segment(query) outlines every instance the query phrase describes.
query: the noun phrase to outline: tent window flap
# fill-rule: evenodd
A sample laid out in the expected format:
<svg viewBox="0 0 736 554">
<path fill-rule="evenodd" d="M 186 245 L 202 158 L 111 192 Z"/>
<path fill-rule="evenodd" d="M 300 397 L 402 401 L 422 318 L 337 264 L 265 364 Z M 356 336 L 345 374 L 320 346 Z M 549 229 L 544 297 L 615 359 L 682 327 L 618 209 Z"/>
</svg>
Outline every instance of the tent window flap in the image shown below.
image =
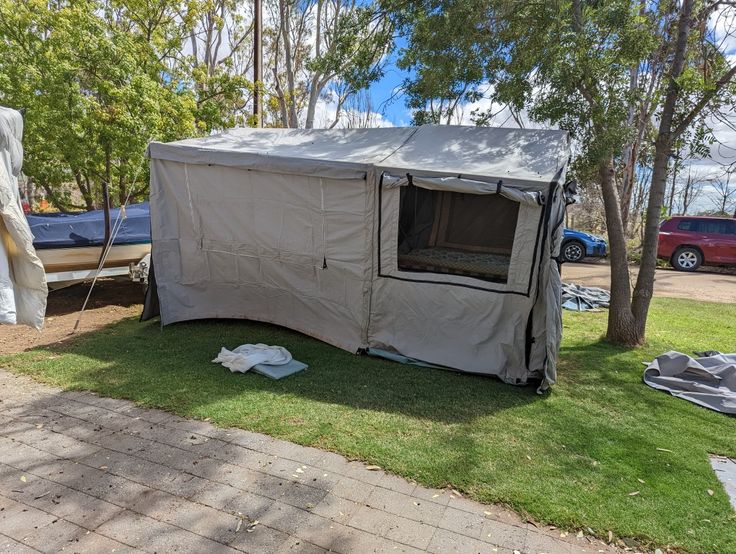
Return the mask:
<svg viewBox="0 0 736 554">
<path fill-rule="evenodd" d="M 483 195 L 426 189 L 411 185 L 402 187 L 400 192 L 398 257 L 398 269 L 402 271 L 426 272 L 466 276 L 494 282 L 507 283 L 510 261 L 519 212 L 519 203 L 500 195 Z"/>
</svg>

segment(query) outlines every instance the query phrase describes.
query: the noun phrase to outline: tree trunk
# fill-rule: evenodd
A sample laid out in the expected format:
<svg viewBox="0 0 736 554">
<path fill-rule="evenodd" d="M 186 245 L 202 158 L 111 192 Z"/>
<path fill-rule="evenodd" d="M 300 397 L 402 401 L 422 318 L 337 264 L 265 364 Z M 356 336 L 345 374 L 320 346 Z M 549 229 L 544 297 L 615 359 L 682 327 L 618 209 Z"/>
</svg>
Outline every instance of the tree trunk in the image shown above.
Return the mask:
<svg viewBox="0 0 736 554">
<path fill-rule="evenodd" d="M 82 174 L 78 171 L 74 171 L 75 181 L 79 190 L 82 195 L 87 210 L 89 211 L 94 209 L 94 200 L 90 184 L 88 178 L 83 178 Z"/>
<path fill-rule="evenodd" d="M 609 158 L 600 161 L 598 170 L 604 202 L 604 207 L 609 240 L 611 272 L 611 299 L 608 317 L 607 339 L 617 344 L 634 345 L 639 344 L 635 330 L 635 323 L 631 308 L 631 289 L 629 277 L 626 240 L 621 213 L 618 191 L 615 185 L 613 159 Z"/>
<path fill-rule="evenodd" d="M 671 216 L 673 212 L 674 204 L 675 191 L 676 187 L 676 182 L 678 171 L 678 161 L 676 158 L 673 169 L 672 186 L 670 192 L 669 200 L 668 205 L 668 215 Z"/>
<path fill-rule="evenodd" d="M 637 335 L 640 343 L 644 341 L 648 312 L 653 292 L 657 255 L 659 227 L 666 189 L 668 163 L 674 141 L 673 132 L 673 119 L 680 92 L 680 88 L 677 82 L 684 68 L 687 50 L 687 43 L 690 30 L 693 5 L 693 0 L 682 0 L 671 69 L 667 77 L 668 85 L 660 116 L 660 123 L 655 144 L 654 160 L 644 232 L 640 268 L 634 291 L 631 309 L 634 315 Z"/>
</svg>

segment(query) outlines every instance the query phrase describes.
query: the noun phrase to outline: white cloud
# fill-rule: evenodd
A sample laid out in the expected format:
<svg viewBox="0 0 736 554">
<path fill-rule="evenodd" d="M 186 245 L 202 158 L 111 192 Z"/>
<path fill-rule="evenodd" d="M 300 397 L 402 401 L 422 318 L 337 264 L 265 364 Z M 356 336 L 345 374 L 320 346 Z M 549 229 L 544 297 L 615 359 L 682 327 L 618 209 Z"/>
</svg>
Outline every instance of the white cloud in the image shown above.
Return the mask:
<svg viewBox="0 0 736 554">
<path fill-rule="evenodd" d="M 366 93 L 350 99 L 342 109 L 335 128 L 353 128 L 394 127 L 393 123 L 382 114 L 372 109 L 370 98 Z M 333 93 L 329 93 L 318 99 L 314 122 L 314 128 L 329 128 L 335 120 L 337 112 L 337 96 Z"/>
</svg>

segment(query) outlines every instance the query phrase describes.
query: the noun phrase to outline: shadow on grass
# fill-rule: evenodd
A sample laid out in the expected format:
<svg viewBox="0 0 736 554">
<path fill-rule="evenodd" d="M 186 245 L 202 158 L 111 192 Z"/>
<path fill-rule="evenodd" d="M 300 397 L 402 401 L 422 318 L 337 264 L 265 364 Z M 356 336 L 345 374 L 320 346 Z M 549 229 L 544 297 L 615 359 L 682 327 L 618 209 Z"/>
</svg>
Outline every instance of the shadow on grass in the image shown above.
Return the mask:
<svg viewBox="0 0 736 554">
<path fill-rule="evenodd" d="M 543 400 L 535 391 L 535 386 L 519 387 L 509 386 L 494 378 L 412 366 L 349 353 L 288 329 L 256 322 L 216 320 L 181 323 L 160 329 L 157 321 L 142 323 L 129 319 L 108 326 L 91 334 L 46 347 L 42 350 L 54 354 L 73 354 L 74 358 L 63 367 L 43 363 L 44 356 L 37 351 L 28 354 L 40 362 L 41 370 L 30 372 L 53 375 L 67 375 L 73 380 L 65 385 L 140 400 L 152 406 L 173 408 L 216 403 L 249 392 L 266 392 L 279 395 L 304 397 L 321 402 L 380 412 L 396 413 L 448 423 L 468 422 L 477 417 Z M 232 348 L 245 342 L 283 345 L 299 360 L 309 364 L 309 370 L 283 380 L 275 381 L 256 374 L 231 374 L 226 368 L 210 363 L 222 346 Z"/>
</svg>

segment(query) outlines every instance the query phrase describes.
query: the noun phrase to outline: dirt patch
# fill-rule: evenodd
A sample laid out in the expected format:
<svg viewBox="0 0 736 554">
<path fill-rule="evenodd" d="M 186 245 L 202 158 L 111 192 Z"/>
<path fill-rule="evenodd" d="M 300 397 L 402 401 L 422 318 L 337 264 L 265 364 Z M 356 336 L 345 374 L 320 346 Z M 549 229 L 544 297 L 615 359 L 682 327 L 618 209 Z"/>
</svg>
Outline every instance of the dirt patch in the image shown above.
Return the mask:
<svg viewBox="0 0 736 554">
<path fill-rule="evenodd" d="M 736 275 L 728 273 L 719 267 L 717 271 L 708 268 L 703 268 L 693 273 L 676 271 L 672 269 L 657 269 L 655 277 L 655 296 L 683 298 L 715 302 L 736 303 Z M 610 264 L 602 262 L 592 262 L 576 264 L 564 264 L 562 270 L 562 281 L 610 289 Z M 631 282 L 633 287 L 638 271 L 638 267 L 630 266 L 629 270 Z"/>
<path fill-rule="evenodd" d="M 39 332 L 25 326 L 0 326 L 0 354 L 10 354 L 23 351 L 40 346 L 58 343 L 69 339 L 86 296 L 89 290 L 89 284 L 81 284 L 49 293 L 45 325 L 44 329 Z M 141 313 L 144 290 L 142 285 L 123 280 L 106 279 L 97 282 L 77 332 L 79 334 L 91 332 L 130 316 L 135 316 Z"/>
</svg>

